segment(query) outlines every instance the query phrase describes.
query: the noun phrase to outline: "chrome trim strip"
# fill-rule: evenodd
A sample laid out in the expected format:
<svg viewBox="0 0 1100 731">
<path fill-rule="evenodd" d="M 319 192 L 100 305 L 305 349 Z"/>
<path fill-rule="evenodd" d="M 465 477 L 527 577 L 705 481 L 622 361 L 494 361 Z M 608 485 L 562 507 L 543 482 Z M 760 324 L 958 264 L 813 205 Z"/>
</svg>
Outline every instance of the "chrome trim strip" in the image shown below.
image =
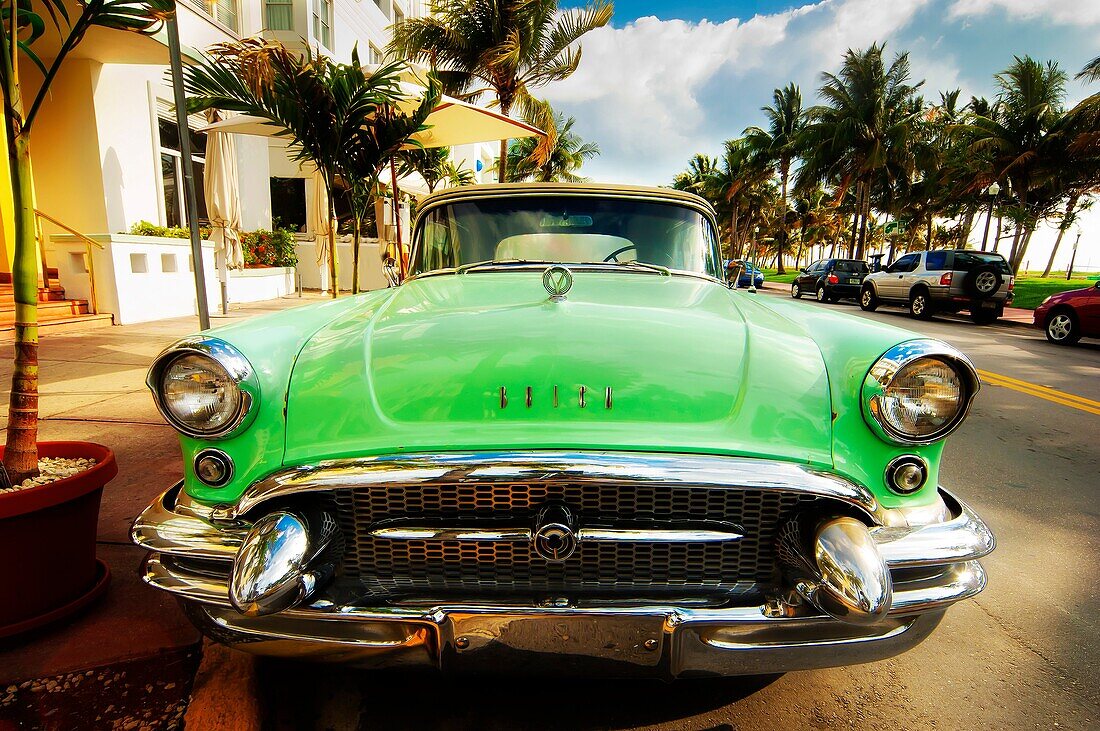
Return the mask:
<svg viewBox="0 0 1100 731">
<path fill-rule="evenodd" d="M 151 551 L 187 557 L 231 561 L 235 556 L 250 525 L 244 521 L 212 520 L 211 510 L 200 510 L 197 504 L 191 505 L 182 491 L 182 480 L 165 492 L 140 514 L 131 529 L 131 538 L 137 544 Z M 970 507 L 940 487 L 940 493 L 952 517 L 943 522 L 912 526 L 876 526 L 871 528 L 871 534 L 881 554 L 892 569 L 912 568 L 976 560 L 995 549 L 996 542 L 992 532 Z M 390 525 L 376 529 L 395 531 L 382 537 L 410 540 L 441 537 L 449 531 L 482 531 L 478 537 L 469 537 L 464 540 L 530 540 L 531 530 L 493 528 L 499 535 L 510 534 L 511 538 L 493 538 L 480 527 L 462 528 L 423 528 Z M 642 540 L 660 540 L 651 534 Z"/>
<path fill-rule="evenodd" d="M 700 528 L 696 529 L 611 528 L 582 528 L 578 530 L 578 539 L 582 542 L 641 542 L 664 543 L 707 543 L 740 541 L 744 536 L 743 532 L 734 531 L 732 524 L 729 530 Z"/>
<path fill-rule="evenodd" d="M 234 559 L 247 531 L 248 525 L 215 525 L 203 518 L 178 511 L 176 500 L 182 488 L 182 480 L 165 492 L 140 514 L 132 526 L 130 535 L 133 542 L 147 550 L 194 558 L 230 561 Z"/>
<path fill-rule="evenodd" d="M 146 385 L 150 389 L 159 412 L 172 427 L 181 433 L 192 438 L 208 440 L 222 440 L 232 437 L 247 428 L 255 417 L 260 396 L 259 381 L 252 366 L 244 355 L 232 345 L 219 339 L 200 335 L 183 339 L 169 346 L 156 357 L 150 367 L 146 379 Z M 160 383 L 164 368 L 176 358 L 187 353 L 206 356 L 218 363 L 237 384 L 241 394 L 241 404 L 238 412 L 230 422 L 214 432 L 198 431 L 177 421 L 163 402 Z"/>
<path fill-rule="evenodd" d="M 530 542 L 533 538 L 533 531 L 526 528 L 429 527 L 403 526 L 374 528 L 366 533 L 371 537 L 407 541 L 420 540 L 494 542 Z"/>
<path fill-rule="evenodd" d="M 249 486 L 236 504 L 214 511 L 219 518 L 238 518 L 266 500 L 281 496 L 338 489 L 401 489 L 408 486 L 441 482 L 472 482 L 488 484 L 555 480 L 603 484 L 651 484 L 707 488 L 784 490 L 838 500 L 862 511 L 878 525 L 882 508 L 869 490 L 843 478 L 812 467 L 789 462 L 721 456 L 622 452 L 581 453 L 548 451 L 539 452 L 460 453 L 392 455 L 328 461 L 283 469 Z"/>
<path fill-rule="evenodd" d="M 908 527 L 875 527 L 870 530 L 880 552 L 891 568 L 903 568 L 920 567 L 975 560 L 992 552 L 996 544 L 995 537 L 987 526 L 968 505 L 941 488 L 941 493 L 954 517 L 944 522 Z"/>
<path fill-rule="evenodd" d="M 495 605 L 482 602 L 390 606 L 374 607 L 336 606 L 323 598 L 308 606 L 290 609 L 279 614 L 289 618 L 364 621 L 440 621 L 448 615 L 479 615 L 526 614 L 574 616 L 644 616 L 663 615 L 670 624 L 677 625 L 689 622 L 716 623 L 759 620 L 772 614 L 766 605 L 716 608 L 696 608 L 656 604 L 636 606 L 605 606 L 593 607 L 573 606 Z M 897 583 L 888 616 L 897 616 L 942 609 L 958 601 L 974 596 L 986 586 L 985 572 L 976 560 L 950 565 L 936 578 L 913 584 Z M 149 585 L 197 602 L 229 607 L 228 580 L 207 576 L 168 565 L 156 554 L 151 554 L 142 565 L 143 580 Z M 789 608 L 782 621 L 795 621 L 808 618 L 824 619 L 824 615 L 808 604 Z"/>
<path fill-rule="evenodd" d="M 981 385 L 977 372 L 969 358 L 951 345 L 933 339 L 917 339 L 895 345 L 874 362 L 866 375 L 861 391 L 861 409 L 865 421 L 875 434 L 888 443 L 904 445 L 926 445 L 941 441 L 957 429 L 966 419 Z M 927 357 L 937 357 L 945 360 L 955 367 L 964 383 L 964 396 L 965 402 L 954 420 L 936 432 L 925 437 L 915 438 L 898 432 L 878 417 L 879 402 L 882 392 L 890 383 L 899 371 L 916 360 Z"/>
<path fill-rule="evenodd" d="M 528 528 L 451 527 L 410 526 L 384 526 L 372 529 L 366 534 L 375 538 L 412 541 L 417 540 L 493 542 L 532 542 L 535 532 Z M 696 529 L 620 528 L 580 528 L 577 532 L 577 539 L 582 542 L 641 542 L 664 543 L 703 543 L 739 541 L 745 536 L 733 530 L 729 530 L 700 528 Z"/>
<path fill-rule="evenodd" d="M 949 570 L 936 580 L 925 582 L 920 586 L 906 588 L 904 584 L 897 585 L 890 612 L 890 616 L 905 616 L 945 608 L 960 601 L 973 597 L 982 591 L 986 585 L 986 574 L 979 561 L 969 561 L 951 565 Z"/>
</svg>

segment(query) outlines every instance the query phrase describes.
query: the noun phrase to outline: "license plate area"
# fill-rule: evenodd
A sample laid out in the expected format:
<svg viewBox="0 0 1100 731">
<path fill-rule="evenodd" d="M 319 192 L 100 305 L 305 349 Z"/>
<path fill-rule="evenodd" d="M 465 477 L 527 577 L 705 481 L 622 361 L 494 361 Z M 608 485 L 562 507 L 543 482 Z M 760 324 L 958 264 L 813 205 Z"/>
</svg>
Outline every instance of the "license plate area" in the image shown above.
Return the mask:
<svg viewBox="0 0 1100 731">
<path fill-rule="evenodd" d="M 996 303 L 993 301 L 984 301 L 980 304 L 982 309 L 993 309 L 996 307 Z"/>
<path fill-rule="evenodd" d="M 508 668 L 553 672 L 584 669 L 598 672 L 602 667 L 618 675 L 652 675 L 661 664 L 666 644 L 664 634 L 665 619 L 662 615 L 638 616 L 551 613 L 486 615 L 458 613 L 449 615 L 441 627 L 445 645 L 442 660 L 443 666 L 465 672 L 507 672 Z"/>
</svg>

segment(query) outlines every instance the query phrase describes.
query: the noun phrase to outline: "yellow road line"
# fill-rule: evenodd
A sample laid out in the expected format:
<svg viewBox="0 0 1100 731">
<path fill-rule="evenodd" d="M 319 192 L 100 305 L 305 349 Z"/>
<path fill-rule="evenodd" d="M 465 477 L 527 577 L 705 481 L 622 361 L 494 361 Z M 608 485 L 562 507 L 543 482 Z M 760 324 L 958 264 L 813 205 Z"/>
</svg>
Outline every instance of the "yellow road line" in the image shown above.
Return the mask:
<svg viewBox="0 0 1100 731">
<path fill-rule="evenodd" d="M 993 386 L 1008 388 L 1012 390 L 1090 413 L 1100 415 L 1100 402 L 1035 384 L 991 372 L 978 370 L 983 383 Z"/>
</svg>

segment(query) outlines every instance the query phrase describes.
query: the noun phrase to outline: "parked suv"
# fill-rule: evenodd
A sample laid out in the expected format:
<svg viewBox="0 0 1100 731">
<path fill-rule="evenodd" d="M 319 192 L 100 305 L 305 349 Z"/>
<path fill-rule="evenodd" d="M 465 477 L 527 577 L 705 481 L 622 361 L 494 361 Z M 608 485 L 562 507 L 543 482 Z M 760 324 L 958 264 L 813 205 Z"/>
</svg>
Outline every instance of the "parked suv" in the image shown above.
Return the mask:
<svg viewBox="0 0 1100 731">
<path fill-rule="evenodd" d="M 955 313 L 967 309 L 976 324 L 989 324 L 1003 315 L 1004 307 L 1012 301 L 1014 281 L 1008 262 L 1000 254 L 965 250 L 940 250 L 912 253 L 903 256 L 881 271 L 867 275 L 863 283 L 859 301 L 862 310 L 873 311 L 882 303 L 908 305 L 912 317 L 927 319 L 937 312 Z"/>
<path fill-rule="evenodd" d="M 800 275 L 792 282 L 791 297 L 798 299 L 804 294 L 813 294 L 819 302 L 835 302 L 841 298 L 858 298 L 863 280 L 869 271 L 867 263 L 861 260 L 843 259 L 824 259 L 815 262 L 802 269 Z"/>
</svg>

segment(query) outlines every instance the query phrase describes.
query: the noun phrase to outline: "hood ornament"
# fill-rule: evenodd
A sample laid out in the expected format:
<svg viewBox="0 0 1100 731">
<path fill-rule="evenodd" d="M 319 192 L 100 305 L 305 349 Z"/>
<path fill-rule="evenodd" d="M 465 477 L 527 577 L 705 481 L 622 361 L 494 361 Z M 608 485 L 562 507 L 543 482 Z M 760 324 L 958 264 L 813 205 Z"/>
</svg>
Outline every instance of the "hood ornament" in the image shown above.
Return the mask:
<svg viewBox="0 0 1100 731">
<path fill-rule="evenodd" d="M 563 265 L 557 264 L 549 267 L 544 271 L 542 279 L 543 285 L 550 296 L 550 301 L 556 302 L 565 301 L 567 293 L 571 290 L 573 283 L 573 276 L 570 270 Z"/>
</svg>

